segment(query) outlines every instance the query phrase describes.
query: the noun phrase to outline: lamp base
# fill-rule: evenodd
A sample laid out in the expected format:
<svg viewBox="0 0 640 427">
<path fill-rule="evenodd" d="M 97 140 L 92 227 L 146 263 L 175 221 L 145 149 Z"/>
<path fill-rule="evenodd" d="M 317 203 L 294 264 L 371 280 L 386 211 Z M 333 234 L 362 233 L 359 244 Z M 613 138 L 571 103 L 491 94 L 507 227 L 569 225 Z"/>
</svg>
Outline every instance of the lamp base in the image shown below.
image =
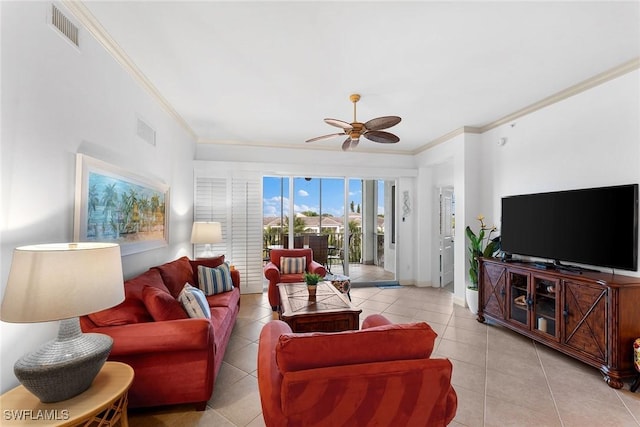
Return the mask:
<svg viewBox="0 0 640 427">
<path fill-rule="evenodd" d="M 57 338 L 48 342 L 37 350 L 25 355 L 14 364 L 14 373 L 23 386 L 45 403 L 57 402 L 71 398 L 87 390 L 106 361 L 113 344 L 112 338 L 106 335 L 93 333 L 83 334 L 80 328 L 78 317 L 61 321 Z"/>
</svg>

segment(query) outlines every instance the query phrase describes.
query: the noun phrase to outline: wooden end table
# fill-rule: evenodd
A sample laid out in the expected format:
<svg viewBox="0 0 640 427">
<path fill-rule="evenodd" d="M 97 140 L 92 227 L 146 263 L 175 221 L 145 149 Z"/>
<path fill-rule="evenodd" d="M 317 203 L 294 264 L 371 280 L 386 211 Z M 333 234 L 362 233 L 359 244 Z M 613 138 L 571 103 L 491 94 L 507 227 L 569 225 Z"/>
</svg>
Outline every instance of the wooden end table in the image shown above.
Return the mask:
<svg viewBox="0 0 640 427">
<path fill-rule="evenodd" d="M 119 362 L 106 362 L 88 390 L 74 397 L 63 401 L 52 403 L 43 403 L 34 395 L 21 385 L 16 387 L 0 396 L 0 425 L 5 426 L 91 426 L 114 426 L 118 420 L 122 427 L 128 427 L 127 408 L 127 392 L 133 380 L 134 372 L 130 366 Z"/>
<path fill-rule="evenodd" d="M 305 283 L 281 283 L 277 285 L 279 290 L 281 302 L 280 319 L 286 322 L 294 332 L 337 332 L 347 330 L 359 330 L 359 315 L 363 311 L 352 305 L 350 301 L 329 282 L 318 283 L 315 297 L 310 297 Z"/>
</svg>

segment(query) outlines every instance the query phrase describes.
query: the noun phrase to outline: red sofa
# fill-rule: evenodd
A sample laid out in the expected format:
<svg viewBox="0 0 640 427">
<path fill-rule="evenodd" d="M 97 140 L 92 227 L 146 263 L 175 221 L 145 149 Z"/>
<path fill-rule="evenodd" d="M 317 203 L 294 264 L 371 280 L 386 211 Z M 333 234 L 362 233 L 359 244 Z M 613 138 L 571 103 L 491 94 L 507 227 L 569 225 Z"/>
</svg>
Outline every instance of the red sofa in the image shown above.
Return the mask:
<svg viewBox="0 0 640 427">
<path fill-rule="evenodd" d="M 306 272 L 319 274 L 322 277 L 326 276 L 326 268 L 321 264 L 313 260 L 313 253 L 311 249 L 307 248 L 300 248 L 298 249 L 271 249 L 269 256 L 270 261 L 264 266 L 263 271 L 265 278 L 269 280 L 268 291 L 268 297 L 271 307 L 275 312 L 280 304 L 280 299 L 279 292 L 277 288 L 277 283 L 294 283 L 303 281 L 303 274 L 282 274 L 280 261 L 281 257 L 306 257 Z"/>
<path fill-rule="evenodd" d="M 115 340 L 108 360 L 123 362 L 132 366 L 135 372 L 133 383 L 128 393 L 129 407 L 145 407 L 184 403 L 195 403 L 198 410 L 203 410 L 212 394 L 215 378 L 220 368 L 239 309 L 240 301 L 240 273 L 236 270 L 231 271 L 233 290 L 206 297 L 212 314 L 210 319 L 190 318 L 176 299 L 186 282 L 198 287 L 197 266 L 215 267 L 224 262 L 224 256 L 214 258 L 191 260 L 185 257 L 150 269 L 146 272 L 125 282 L 125 301 L 115 307 L 79 318 L 84 332 L 95 332 L 111 336 Z"/>
<path fill-rule="evenodd" d="M 293 333 L 286 323 L 276 320 L 269 322 L 261 331 L 258 354 L 258 382 L 265 426 L 427 426 L 434 427 L 447 425 L 454 418 L 457 407 L 457 396 L 451 384 L 452 364 L 448 359 L 430 359 L 436 334 L 426 323 L 392 324 L 381 315 L 371 315 L 365 319 L 362 330 L 333 333 Z"/>
</svg>

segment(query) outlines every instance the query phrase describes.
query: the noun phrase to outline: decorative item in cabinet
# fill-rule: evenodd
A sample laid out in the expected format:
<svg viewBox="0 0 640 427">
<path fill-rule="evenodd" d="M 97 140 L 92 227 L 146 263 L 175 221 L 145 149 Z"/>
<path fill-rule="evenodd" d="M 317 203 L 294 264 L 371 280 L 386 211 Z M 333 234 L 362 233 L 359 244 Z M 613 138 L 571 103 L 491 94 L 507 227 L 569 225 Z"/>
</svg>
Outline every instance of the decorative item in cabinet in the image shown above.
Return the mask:
<svg viewBox="0 0 640 427">
<path fill-rule="evenodd" d="M 529 273 L 513 270 L 508 272 L 508 278 L 509 300 L 511 301 L 508 314 L 508 319 L 517 325 L 528 328 L 529 322 L 529 310 L 531 303 L 528 290 L 529 282 Z"/>
<path fill-rule="evenodd" d="M 556 320 L 560 307 L 556 291 L 559 287 L 559 283 L 558 279 L 550 277 L 542 277 L 534 275 L 533 280 L 535 292 L 533 304 L 534 308 L 533 311 L 535 320 L 534 325 L 536 332 L 550 335 L 557 340 L 559 336 L 559 326 Z"/>
</svg>

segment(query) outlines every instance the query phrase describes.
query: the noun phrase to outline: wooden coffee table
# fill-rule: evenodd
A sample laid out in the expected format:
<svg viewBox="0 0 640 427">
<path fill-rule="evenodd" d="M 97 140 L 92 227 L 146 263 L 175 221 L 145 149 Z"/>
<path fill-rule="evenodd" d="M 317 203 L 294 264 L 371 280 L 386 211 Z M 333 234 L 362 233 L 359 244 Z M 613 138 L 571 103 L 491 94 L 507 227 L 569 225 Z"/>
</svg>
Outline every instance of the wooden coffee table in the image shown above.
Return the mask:
<svg viewBox="0 0 640 427">
<path fill-rule="evenodd" d="M 318 283 L 315 297 L 310 297 L 305 283 L 281 283 L 277 285 L 279 290 L 281 302 L 280 319 L 286 322 L 294 332 L 334 332 L 359 329 L 359 315 L 363 311 L 352 305 L 350 301 L 329 282 Z"/>
</svg>

